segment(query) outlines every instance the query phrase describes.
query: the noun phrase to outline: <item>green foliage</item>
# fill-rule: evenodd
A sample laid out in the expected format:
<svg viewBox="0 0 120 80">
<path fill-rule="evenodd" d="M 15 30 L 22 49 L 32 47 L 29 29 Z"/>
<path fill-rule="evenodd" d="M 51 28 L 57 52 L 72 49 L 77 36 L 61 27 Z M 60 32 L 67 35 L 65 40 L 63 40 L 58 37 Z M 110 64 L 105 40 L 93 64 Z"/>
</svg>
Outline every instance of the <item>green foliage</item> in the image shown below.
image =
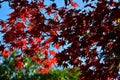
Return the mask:
<svg viewBox="0 0 120 80">
<path fill-rule="evenodd" d="M 52 70 L 47 74 L 43 75 L 43 79 L 50 80 L 78 80 L 81 73 L 79 70 L 79 68 L 73 68 L 73 70 L 69 69 L 71 68 L 67 68 L 65 69 L 59 70 L 61 69 Z"/>
<path fill-rule="evenodd" d="M 27 79 L 32 80 L 78 80 L 79 77 L 81 73 L 78 68 L 76 68 L 72 69 L 72 70 L 68 68 L 60 70 L 61 69 L 52 70 L 47 74 L 42 74 L 38 73 L 37 69 L 40 65 L 37 64 L 33 61 L 32 61 L 30 57 L 23 55 L 24 57 L 23 61 L 24 63 L 24 67 L 21 69 L 19 69 L 15 68 L 15 64 L 14 60 L 18 53 L 16 52 L 18 51 L 14 51 L 10 56 L 6 58 L 2 58 L 5 59 L 2 61 L 4 62 L 0 64 L 0 80 L 4 79 L 5 80 L 29 80 Z M 37 56 L 41 57 L 40 55 Z"/>
</svg>

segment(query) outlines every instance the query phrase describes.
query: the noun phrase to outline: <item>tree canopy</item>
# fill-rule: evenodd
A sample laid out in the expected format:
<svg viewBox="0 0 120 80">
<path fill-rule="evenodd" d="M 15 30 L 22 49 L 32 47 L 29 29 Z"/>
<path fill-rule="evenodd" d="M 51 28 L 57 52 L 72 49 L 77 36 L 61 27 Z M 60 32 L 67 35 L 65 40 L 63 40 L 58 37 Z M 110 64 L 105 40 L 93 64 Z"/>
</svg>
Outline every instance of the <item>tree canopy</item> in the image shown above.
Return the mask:
<svg viewBox="0 0 120 80">
<path fill-rule="evenodd" d="M 2 20 L 0 21 L 1 29 L 1 34 L 5 34 L 3 36 L 3 41 L 0 46 L 1 56 L 6 57 L 4 58 L 9 57 L 9 56 L 15 49 L 19 53 L 15 60 L 16 66 L 14 67 L 19 68 L 23 68 L 24 63 L 23 58 L 23 54 L 24 54 L 29 57 L 39 65 L 38 71 L 43 73 L 47 73 L 51 70 L 52 66 L 56 64 L 59 66 L 68 67 L 69 65 L 75 67 L 79 67 L 82 71 L 82 75 L 80 75 L 80 79 L 83 80 L 88 80 L 90 79 L 95 80 L 97 79 L 102 80 L 106 80 L 119 79 L 120 77 L 120 72 L 119 74 L 120 66 L 120 2 L 116 0 L 84 0 L 82 1 L 86 4 L 83 9 L 78 9 L 76 8 L 80 5 L 78 3 L 73 0 L 64 0 L 65 2 L 65 6 L 58 8 L 56 4 L 57 3 L 54 3 L 50 5 L 46 5 L 44 4 L 44 0 L 33 0 L 29 3 L 28 0 L 5 0 L 10 2 L 10 7 L 14 10 L 13 12 L 9 14 L 9 18 L 6 20 Z M 65 7 L 69 5 L 73 6 L 71 8 Z M 35 55 L 42 55 L 42 57 L 39 57 Z M 55 0 L 50 0 L 53 1 Z"/>
</svg>

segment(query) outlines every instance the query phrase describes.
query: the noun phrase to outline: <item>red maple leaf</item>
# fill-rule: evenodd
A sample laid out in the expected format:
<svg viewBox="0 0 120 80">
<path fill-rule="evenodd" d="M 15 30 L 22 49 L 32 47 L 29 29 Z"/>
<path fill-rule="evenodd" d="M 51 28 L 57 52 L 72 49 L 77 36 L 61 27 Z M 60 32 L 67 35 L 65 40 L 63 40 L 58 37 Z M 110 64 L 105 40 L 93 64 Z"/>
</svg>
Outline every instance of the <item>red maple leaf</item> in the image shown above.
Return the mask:
<svg viewBox="0 0 120 80">
<path fill-rule="evenodd" d="M 58 16 L 59 18 L 58 14 L 54 14 L 54 19 L 58 21 Z"/>
<path fill-rule="evenodd" d="M 75 2 L 71 2 L 71 4 L 74 8 L 79 7 L 78 3 Z"/>
<path fill-rule="evenodd" d="M 22 62 L 19 60 L 15 60 L 16 64 L 15 65 L 16 68 L 22 69 L 23 67 L 23 62 Z"/>
<path fill-rule="evenodd" d="M 60 46 L 57 42 L 55 45 L 54 43 L 54 47 L 57 49 L 59 49 Z"/>
<path fill-rule="evenodd" d="M 50 50 L 50 54 L 54 56 L 56 53 L 52 50 Z"/>
<path fill-rule="evenodd" d="M 41 67 L 43 68 L 38 68 L 38 72 L 40 72 L 42 74 L 48 73 L 49 71 L 49 69 L 45 68 Z"/>
<path fill-rule="evenodd" d="M 52 65 L 56 64 L 57 60 L 58 59 L 54 57 L 54 58 L 51 59 L 51 61 Z"/>
<path fill-rule="evenodd" d="M 53 39 L 54 38 L 50 37 L 44 41 L 44 44 L 50 43 Z"/>
<path fill-rule="evenodd" d="M 10 52 L 8 50 L 7 52 L 5 48 L 2 53 L 2 54 L 4 57 L 8 57 L 10 54 Z"/>
</svg>

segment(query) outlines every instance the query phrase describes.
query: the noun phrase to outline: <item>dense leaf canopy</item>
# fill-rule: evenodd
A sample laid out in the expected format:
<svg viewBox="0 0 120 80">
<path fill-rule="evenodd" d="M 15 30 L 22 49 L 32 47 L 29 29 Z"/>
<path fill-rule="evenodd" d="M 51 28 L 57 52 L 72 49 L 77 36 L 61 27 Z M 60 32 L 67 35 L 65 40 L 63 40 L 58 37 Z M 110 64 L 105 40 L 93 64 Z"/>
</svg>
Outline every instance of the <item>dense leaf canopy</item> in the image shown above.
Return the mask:
<svg viewBox="0 0 120 80">
<path fill-rule="evenodd" d="M 83 74 L 79 78 L 83 80 L 87 80 L 91 79 L 94 80 L 98 79 L 103 80 L 109 80 L 113 78 L 120 78 L 119 70 L 120 68 L 120 2 L 112 0 L 97 0 L 99 1 L 91 0 L 83 0 L 86 4 L 83 9 L 75 9 L 80 6 L 78 4 L 72 0 L 64 0 L 66 6 L 70 5 L 72 6 L 71 8 L 63 7 L 58 8 L 56 4 L 46 5 L 44 4 L 44 0 L 33 0 L 30 3 L 26 0 L 10 0 L 10 7 L 14 10 L 13 12 L 9 14 L 9 18 L 5 21 L 1 20 L 0 23 L 2 28 L 1 33 L 4 34 L 3 37 L 4 42 L 3 43 L 2 42 L 0 47 L 1 55 L 5 57 L 8 57 L 12 51 L 16 50 L 20 53 L 21 57 L 16 63 L 23 64 L 22 61 L 22 54 L 26 54 L 28 56 L 37 63 L 39 64 L 43 64 L 38 70 L 43 73 L 43 70 L 46 74 L 51 69 L 52 65 L 57 64 L 58 64 L 58 66 L 68 67 L 70 65 L 74 67 L 79 67 L 82 71 Z M 39 54 L 42 53 L 43 57 L 38 57 L 34 55 Z M 17 66 L 18 68 L 22 68 L 22 66 Z"/>
</svg>

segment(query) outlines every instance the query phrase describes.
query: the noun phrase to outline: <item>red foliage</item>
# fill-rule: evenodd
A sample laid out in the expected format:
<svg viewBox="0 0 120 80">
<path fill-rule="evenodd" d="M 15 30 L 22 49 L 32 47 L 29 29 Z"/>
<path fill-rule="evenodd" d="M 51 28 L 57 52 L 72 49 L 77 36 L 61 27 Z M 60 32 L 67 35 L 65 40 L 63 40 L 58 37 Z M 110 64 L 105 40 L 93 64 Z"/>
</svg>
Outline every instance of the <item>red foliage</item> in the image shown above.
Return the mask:
<svg viewBox="0 0 120 80">
<path fill-rule="evenodd" d="M 77 10 L 74 8 L 79 7 L 77 3 L 72 1 L 73 0 L 65 0 L 65 4 L 68 5 L 70 2 L 74 9 L 69 9 L 65 7 L 59 8 L 54 4 L 49 6 L 44 5 L 44 3 L 40 1 L 28 3 L 27 0 L 23 0 L 21 1 L 17 0 L 13 0 L 11 4 L 11 5 L 14 10 L 9 16 L 10 16 L 5 23 L 5 21 L 0 21 L 0 26 L 1 24 L 2 28 L 1 32 L 4 33 L 3 37 L 4 43 L 11 45 L 9 46 L 2 46 L 2 55 L 6 57 L 9 56 L 9 53 L 3 50 L 7 47 L 10 51 L 16 50 L 20 50 L 19 49 L 28 56 L 32 57 L 32 60 L 39 64 L 43 64 L 45 65 L 37 70 L 43 73 L 47 73 L 56 62 L 59 66 L 67 67 L 69 65 L 73 65 L 74 67 L 79 66 L 83 73 L 80 77 L 80 79 L 85 80 L 93 79 L 94 80 L 100 79 L 101 80 L 109 80 L 117 78 L 119 78 L 120 74 L 118 74 L 118 73 L 120 69 L 120 26 L 119 22 L 120 16 L 120 6 L 119 8 L 120 3 L 113 0 L 98 0 L 94 5 L 89 3 L 88 5 L 87 2 L 91 1 L 94 2 L 94 0 L 83 0 L 86 4 L 84 10 Z M 17 60 L 16 63 L 16 67 L 18 68 L 22 68 L 23 64 L 21 60 Z M 43 58 L 38 58 L 34 56 L 37 54 L 39 54 L 39 52 L 42 52 Z M 55 48 L 59 51 L 56 53 L 49 48 L 53 47 Z M 53 57 L 54 58 L 50 58 L 48 53 L 50 53 Z M 63 49 L 60 51 L 61 47 Z"/>
<path fill-rule="evenodd" d="M 19 60 L 15 60 L 16 64 L 15 65 L 16 68 L 21 69 L 23 68 L 23 62 Z"/>
<path fill-rule="evenodd" d="M 16 55 L 15 63 L 15 67 L 19 69 L 22 69 L 24 65 L 23 63 L 23 59 L 22 55 L 18 55 L 17 57 Z"/>
<path fill-rule="evenodd" d="M 5 48 L 2 53 L 2 56 L 7 57 L 11 54 L 10 53 L 8 50 L 7 52 Z"/>
<path fill-rule="evenodd" d="M 33 56 L 32 59 L 34 61 L 38 64 L 40 65 L 43 61 L 42 59 L 35 56 Z"/>
<path fill-rule="evenodd" d="M 72 1 L 71 4 L 74 8 L 79 7 L 79 5 L 75 2 Z"/>
<path fill-rule="evenodd" d="M 50 50 L 50 54 L 54 56 L 55 56 L 56 53 L 52 50 Z"/>
<path fill-rule="evenodd" d="M 40 72 L 42 74 L 48 73 L 49 71 L 49 69 L 45 68 L 47 69 L 43 68 L 38 68 L 38 72 Z"/>
</svg>

